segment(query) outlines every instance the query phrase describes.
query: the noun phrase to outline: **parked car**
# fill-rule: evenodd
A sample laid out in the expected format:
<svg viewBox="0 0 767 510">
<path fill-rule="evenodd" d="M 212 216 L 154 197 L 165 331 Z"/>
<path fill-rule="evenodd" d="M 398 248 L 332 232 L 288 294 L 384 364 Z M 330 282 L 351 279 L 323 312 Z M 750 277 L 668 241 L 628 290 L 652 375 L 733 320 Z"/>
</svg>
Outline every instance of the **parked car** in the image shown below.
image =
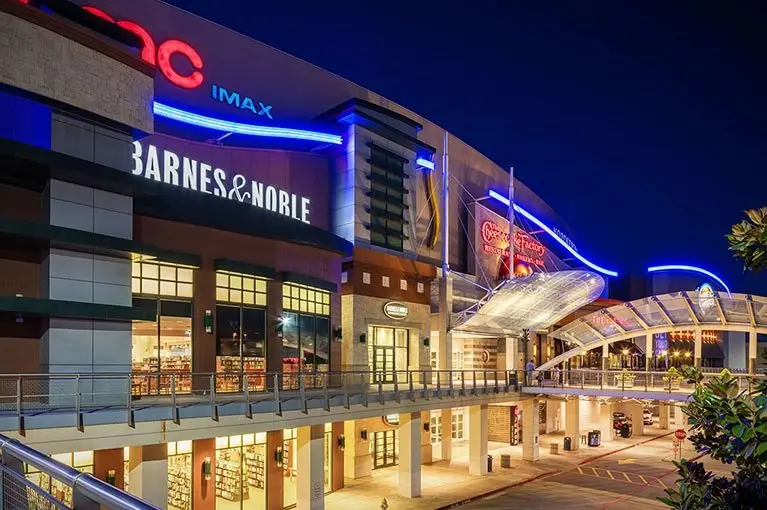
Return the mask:
<svg viewBox="0 0 767 510">
<path fill-rule="evenodd" d="M 617 434 L 624 438 L 632 437 L 633 432 L 633 426 L 630 419 L 624 413 L 620 412 L 613 412 L 613 427 Z"/>
<path fill-rule="evenodd" d="M 654 423 L 654 417 L 652 412 L 649 408 L 645 408 L 643 411 L 643 424 L 646 425 L 653 425 Z"/>
</svg>

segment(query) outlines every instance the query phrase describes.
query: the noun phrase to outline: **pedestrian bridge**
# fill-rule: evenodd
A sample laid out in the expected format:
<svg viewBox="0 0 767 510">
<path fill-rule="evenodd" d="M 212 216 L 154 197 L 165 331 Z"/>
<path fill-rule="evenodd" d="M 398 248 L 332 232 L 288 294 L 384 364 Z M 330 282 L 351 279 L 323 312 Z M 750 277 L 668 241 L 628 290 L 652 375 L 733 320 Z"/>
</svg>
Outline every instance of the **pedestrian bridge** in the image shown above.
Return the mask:
<svg viewBox="0 0 767 510">
<path fill-rule="evenodd" d="M 605 371 L 591 370 L 553 371 L 537 370 L 527 377 L 520 390 L 522 394 L 535 395 L 569 395 L 603 397 L 621 397 L 647 400 L 670 401 L 686 400 L 694 389 L 694 384 L 689 383 L 677 372 L 627 371 Z M 732 375 L 737 379 L 740 389 L 750 389 L 755 385 L 756 381 L 765 377 L 764 375 Z M 720 374 L 718 373 L 704 374 L 704 381 Z"/>
</svg>

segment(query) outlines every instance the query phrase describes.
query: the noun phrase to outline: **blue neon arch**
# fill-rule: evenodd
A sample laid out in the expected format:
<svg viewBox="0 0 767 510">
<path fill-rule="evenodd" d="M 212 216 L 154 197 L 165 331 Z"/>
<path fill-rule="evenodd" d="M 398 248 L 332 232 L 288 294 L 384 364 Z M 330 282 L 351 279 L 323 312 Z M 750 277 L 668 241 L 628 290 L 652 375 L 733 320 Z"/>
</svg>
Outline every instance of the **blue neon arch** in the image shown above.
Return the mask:
<svg viewBox="0 0 767 510">
<path fill-rule="evenodd" d="M 337 145 L 342 144 L 342 136 L 335 134 L 306 130 L 272 126 L 257 125 L 228 121 L 193 113 L 182 109 L 172 107 L 159 102 L 154 102 L 153 111 L 155 115 L 191 125 L 229 133 L 235 133 L 250 136 L 281 138 L 320 142 Z"/>
<path fill-rule="evenodd" d="M 667 271 L 683 271 L 699 273 L 709 277 L 721 285 L 730 297 L 731 293 L 729 288 L 722 279 L 712 272 L 702 268 L 695 266 L 680 264 L 673 264 L 669 265 L 652 266 L 647 268 L 648 273 Z"/>
<path fill-rule="evenodd" d="M 609 276 L 618 277 L 618 272 L 604 268 L 588 260 L 575 250 L 564 240 L 559 236 L 549 227 L 540 220 L 520 206 L 515 202 L 514 210 L 539 227 L 556 241 L 573 256 L 588 267 L 596 271 Z M 499 201 L 508 207 L 510 203 L 508 197 L 501 194 L 493 190 L 489 190 L 489 196 Z"/>
</svg>

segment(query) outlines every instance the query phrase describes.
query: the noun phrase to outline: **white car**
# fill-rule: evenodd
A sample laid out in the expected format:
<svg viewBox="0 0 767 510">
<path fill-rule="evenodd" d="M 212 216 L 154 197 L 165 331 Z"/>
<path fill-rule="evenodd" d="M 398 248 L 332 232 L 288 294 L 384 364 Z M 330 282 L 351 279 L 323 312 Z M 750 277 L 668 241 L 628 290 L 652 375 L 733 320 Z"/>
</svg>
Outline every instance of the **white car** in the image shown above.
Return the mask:
<svg viewBox="0 0 767 510">
<path fill-rule="evenodd" d="M 646 407 L 643 411 L 643 424 L 646 425 L 653 425 L 654 423 L 654 418 L 653 414 L 651 410 L 647 408 Z"/>
</svg>

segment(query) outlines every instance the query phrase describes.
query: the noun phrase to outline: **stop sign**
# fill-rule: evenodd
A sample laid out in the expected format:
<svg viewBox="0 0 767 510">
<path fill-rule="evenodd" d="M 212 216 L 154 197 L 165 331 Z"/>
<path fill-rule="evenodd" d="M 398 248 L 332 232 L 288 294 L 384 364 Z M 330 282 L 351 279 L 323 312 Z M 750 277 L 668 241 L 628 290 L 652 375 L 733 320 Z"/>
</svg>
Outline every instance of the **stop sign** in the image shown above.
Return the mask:
<svg viewBox="0 0 767 510">
<path fill-rule="evenodd" d="M 685 430 L 681 429 L 677 429 L 674 434 L 676 439 L 680 440 L 684 440 L 686 438 L 686 434 Z"/>
</svg>

